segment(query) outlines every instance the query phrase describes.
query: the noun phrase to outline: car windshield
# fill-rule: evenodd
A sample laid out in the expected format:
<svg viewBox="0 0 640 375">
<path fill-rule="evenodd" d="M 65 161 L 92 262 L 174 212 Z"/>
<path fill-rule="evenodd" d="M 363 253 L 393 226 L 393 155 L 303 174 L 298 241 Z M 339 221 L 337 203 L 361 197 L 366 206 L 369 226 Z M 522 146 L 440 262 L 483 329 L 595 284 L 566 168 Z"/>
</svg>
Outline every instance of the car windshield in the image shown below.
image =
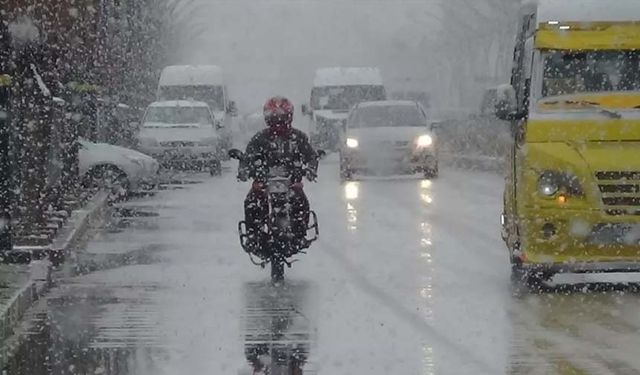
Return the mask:
<svg viewBox="0 0 640 375">
<path fill-rule="evenodd" d="M 348 111 L 352 106 L 361 102 L 367 101 L 386 100 L 386 92 L 383 86 L 375 85 L 362 85 L 360 86 L 340 86 L 318 87 L 312 89 L 311 98 L 311 108 L 316 109 L 341 110 Z"/>
<path fill-rule="evenodd" d="M 581 93 L 596 93 L 620 91 L 640 91 L 640 51 L 605 51 L 583 52 L 571 52 L 556 51 L 544 53 L 544 65 L 542 97 L 566 95 Z"/>
<path fill-rule="evenodd" d="M 206 102 L 213 111 L 221 111 L 225 109 L 224 96 L 224 91 L 222 86 L 213 86 L 195 85 L 193 86 L 164 86 L 159 88 L 158 100 L 193 100 Z"/>
<path fill-rule="evenodd" d="M 426 126 L 426 120 L 420 111 L 416 106 L 405 105 L 395 106 L 391 105 L 389 106 L 374 106 L 359 108 L 356 110 L 348 126 L 351 128 L 364 128 L 387 127 L 422 127 Z"/>
<path fill-rule="evenodd" d="M 143 127 L 151 127 L 158 126 L 158 124 L 178 126 L 209 125 L 213 125 L 213 120 L 209 111 L 206 107 L 172 106 L 163 107 L 159 106 L 155 107 L 150 107 L 147 112 L 145 117 Z"/>
</svg>

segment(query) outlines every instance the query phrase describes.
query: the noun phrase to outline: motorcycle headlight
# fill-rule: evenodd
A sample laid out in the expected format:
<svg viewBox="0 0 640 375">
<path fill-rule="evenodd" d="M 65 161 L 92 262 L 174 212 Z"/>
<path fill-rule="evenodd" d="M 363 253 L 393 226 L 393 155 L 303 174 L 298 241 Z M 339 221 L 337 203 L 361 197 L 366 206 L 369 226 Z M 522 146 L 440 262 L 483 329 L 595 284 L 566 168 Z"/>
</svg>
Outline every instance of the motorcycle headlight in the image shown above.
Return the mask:
<svg viewBox="0 0 640 375">
<path fill-rule="evenodd" d="M 560 191 L 564 194 L 568 194 L 574 196 L 579 196 L 583 194 L 582 185 L 577 177 L 569 173 L 557 171 L 545 171 L 540 174 L 538 182 L 538 191 L 540 195 L 547 197 L 551 197 L 555 195 Z"/>
<path fill-rule="evenodd" d="M 358 140 L 354 138 L 347 138 L 346 143 L 347 147 L 352 148 L 358 148 L 359 144 Z"/>
<path fill-rule="evenodd" d="M 418 138 L 416 142 L 416 143 L 418 147 L 430 147 L 433 143 L 433 138 L 429 135 L 423 135 L 419 137 Z"/>
</svg>

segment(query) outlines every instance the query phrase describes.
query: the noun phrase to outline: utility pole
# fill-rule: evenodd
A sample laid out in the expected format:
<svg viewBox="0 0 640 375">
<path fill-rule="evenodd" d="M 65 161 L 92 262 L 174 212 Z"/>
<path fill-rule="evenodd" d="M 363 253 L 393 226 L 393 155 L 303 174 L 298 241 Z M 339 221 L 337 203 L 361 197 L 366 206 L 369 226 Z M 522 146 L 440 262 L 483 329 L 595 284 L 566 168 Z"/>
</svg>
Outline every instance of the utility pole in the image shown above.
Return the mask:
<svg viewBox="0 0 640 375">
<path fill-rule="evenodd" d="M 13 242 L 12 229 L 11 223 L 13 204 L 13 192 L 15 179 L 13 173 L 13 154 L 11 151 L 12 142 L 11 141 L 12 132 L 11 125 L 11 111 L 10 107 L 11 99 L 10 95 L 12 82 L 10 76 L 0 71 L 0 252 L 12 251 Z"/>
</svg>

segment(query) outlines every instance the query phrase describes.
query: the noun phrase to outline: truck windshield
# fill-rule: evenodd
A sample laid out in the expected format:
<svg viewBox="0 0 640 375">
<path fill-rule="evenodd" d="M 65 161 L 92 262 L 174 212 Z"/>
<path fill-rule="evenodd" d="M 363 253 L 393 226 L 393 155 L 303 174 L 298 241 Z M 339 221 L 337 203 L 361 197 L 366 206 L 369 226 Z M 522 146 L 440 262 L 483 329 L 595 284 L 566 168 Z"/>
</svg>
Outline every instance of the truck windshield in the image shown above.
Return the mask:
<svg viewBox="0 0 640 375">
<path fill-rule="evenodd" d="M 193 125 L 212 125 L 213 123 L 209 110 L 205 107 L 150 107 L 148 110 L 144 120 L 144 127 L 155 127 L 159 124 L 170 126 Z"/>
<path fill-rule="evenodd" d="M 583 52 L 552 51 L 544 55 L 544 67 L 542 96 L 544 97 L 585 93 L 624 91 L 640 91 L 640 51 L 605 51 Z"/>
<path fill-rule="evenodd" d="M 403 105 L 401 106 L 376 106 L 360 108 L 355 112 L 352 120 L 349 124 L 349 128 L 362 128 L 385 127 L 404 127 L 408 126 L 415 127 L 426 126 L 426 120 L 419 110 L 414 106 Z"/>
<path fill-rule="evenodd" d="M 222 86 L 213 86 L 195 85 L 193 86 L 164 86 L 160 87 L 158 98 L 159 101 L 172 100 L 193 100 L 206 102 L 213 111 L 223 111 L 225 107 L 224 102 L 224 92 Z"/>
<path fill-rule="evenodd" d="M 314 109 L 343 110 L 347 111 L 354 105 L 366 101 L 386 100 L 386 92 L 383 86 L 375 85 L 360 85 L 358 86 L 339 86 L 317 87 L 313 88 L 311 96 L 311 107 Z"/>
</svg>

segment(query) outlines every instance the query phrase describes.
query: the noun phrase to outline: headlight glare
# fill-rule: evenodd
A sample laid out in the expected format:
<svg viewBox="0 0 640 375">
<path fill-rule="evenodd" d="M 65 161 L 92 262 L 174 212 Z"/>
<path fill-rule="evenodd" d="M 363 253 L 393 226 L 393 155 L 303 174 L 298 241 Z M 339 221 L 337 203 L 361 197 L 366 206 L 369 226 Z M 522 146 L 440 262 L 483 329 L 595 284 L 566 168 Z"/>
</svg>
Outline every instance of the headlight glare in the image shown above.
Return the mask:
<svg viewBox="0 0 640 375">
<path fill-rule="evenodd" d="M 559 188 L 557 184 L 553 181 L 547 181 L 541 180 L 539 183 L 539 190 L 540 194 L 544 195 L 549 197 L 554 195 L 558 192 Z"/>
<path fill-rule="evenodd" d="M 417 143 L 416 141 L 418 147 L 428 147 L 432 145 L 433 143 L 433 138 L 429 135 L 423 135 L 419 137 L 418 136 Z"/>
<path fill-rule="evenodd" d="M 350 148 L 358 148 L 359 144 L 358 140 L 354 138 L 347 138 L 346 145 Z"/>
<path fill-rule="evenodd" d="M 563 194 L 567 194 L 571 196 L 583 196 L 583 190 L 579 179 L 572 174 L 558 171 L 545 171 L 540 174 L 538 182 L 538 191 L 542 196 L 549 197 L 555 196 L 558 192 L 562 191 Z"/>
</svg>

